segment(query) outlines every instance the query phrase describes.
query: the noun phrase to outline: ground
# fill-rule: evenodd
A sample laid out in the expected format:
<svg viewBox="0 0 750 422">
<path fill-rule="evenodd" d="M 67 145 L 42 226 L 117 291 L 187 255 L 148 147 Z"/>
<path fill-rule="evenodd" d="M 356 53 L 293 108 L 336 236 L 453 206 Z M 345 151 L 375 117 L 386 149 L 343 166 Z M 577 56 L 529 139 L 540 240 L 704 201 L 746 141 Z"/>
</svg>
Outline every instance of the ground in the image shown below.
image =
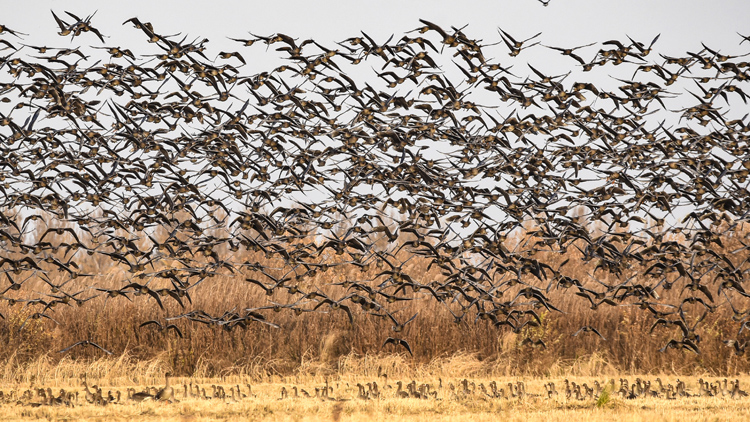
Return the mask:
<svg viewBox="0 0 750 422">
<path fill-rule="evenodd" d="M 43 399 L 36 395 L 19 403 L 13 401 L 0 403 L 0 419 L 4 421 L 48 419 L 53 420 L 200 421 L 231 420 L 306 421 L 326 420 L 347 421 L 393 421 L 400 420 L 436 422 L 440 421 L 485 420 L 500 418 L 505 421 L 526 421 L 530 420 L 563 421 L 577 420 L 622 422 L 647 420 L 666 421 L 750 420 L 750 397 L 732 398 L 728 395 L 681 397 L 671 400 L 661 397 L 626 399 L 613 392 L 609 400 L 565 398 L 564 379 L 496 378 L 498 386 L 524 381 L 527 393 L 525 398 L 490 398 L 471 386 L 488 385 L 492 379 L 469 379 L 468 384 L 473 393 L 459 393 L 462 378 L 443 379 L 443 388 L 439 387 L 440 379 L 421 380 L 418 384 L 429 383 L 437 393 L 436 399 L 396 398 L 396 380 L 388 379 L 391 388 L 383 388 L 382 379 L 348 377 L 330 381 L 333 392 L 330 399 L 293 397 L 292 386 L 314 393 L 316 387 L 322 389 L 325 382 L 320 376 L 300 379 L 294 377 L 251 385 L 254 397 L 233 398 L 229 391 L 238 384 L 243 395 L 250 393 L 244 379 L 230 377 L 222 379 L 202 379 L 174 378 L 176 400 L 172 403 L 148 401 L 137 403 L 127 400 L 127 388 L 144 389 L 144 385 L 101 385 L 103 393 L 121 391 L 122 403 L 103 406 L 86 403 L 81 385 L 49 385 L 57 396 L 61 388 L 79 393 L 78 404 L 73 407 L 38 405 Z M 206 400 L 184 395 L 183 384 L 191 382 L 202 387 L 211 395 L 212 385 L 222 385 L 227 393 L 227 398 Z M 356 383 L 365 383 L 379 380 L 381 397 L 377 399 L 359 399 Z M 698 394 L 698 377 L 682 377 L 690 394 Z M 0 387 L 6 398 L 12 389 L 20 396 L 30 386 L 6 385 Z M 544 384 L 555 382 L 559 395 L 551 399 L 546 397 Z M 597 378 L 569 378 L 572 383 L 592 385 Z M 665 384 L 676 384 L 676 377 L 661 376 Z M 280 399 L 282 387 L 287 389 L 289 398 Z M 655 376 L 641 376 L 653 382 L 652 389 L 656 389 Z M 740 384 L 744 390 L 750 381 L 741 377 Z M 714 383 L 724 380 L 705 376 L 706 381 Z M 161 387 L 157 379 L 148 386 Z M 635 382 L 635 376 L 627 376 L 630 383 Z"/>
</svg>

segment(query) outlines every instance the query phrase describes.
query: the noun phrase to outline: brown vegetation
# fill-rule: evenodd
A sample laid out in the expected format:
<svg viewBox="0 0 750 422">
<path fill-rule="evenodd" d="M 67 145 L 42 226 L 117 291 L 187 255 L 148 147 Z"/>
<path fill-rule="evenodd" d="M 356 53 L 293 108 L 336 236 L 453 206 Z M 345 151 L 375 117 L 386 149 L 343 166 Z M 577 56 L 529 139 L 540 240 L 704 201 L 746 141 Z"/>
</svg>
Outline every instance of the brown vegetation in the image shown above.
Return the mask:
<svg viewBox="0 0 750 422">
<path fill-rule="evenodd" d="M 42 358 L 53 362 L 71 357 L 95 360 L 104 354 L 98 349 L 77 347 L 63 355 L 56 352 L 86 338 L 117 354 L 144 361 L 158 359 L 176 374 L 214 376 L 230 373 L 294 374 L 303 371 L 315 374 L 336 371 L 347 356 L 372 356 L 404 351 L 391 346 L 381 347 L 385 338 L 392 334 L 392 320 L 353 309 L 354 325 L 349 324 L 347 313 L 325 307 L 298 315 L 286 308 L 262 310 L 267 319 L 281 325 L 279 329 L 260 323 L 230 330 L 214 325 L 180 320 L 174 321 L 185 337 L 180 339 L 173 330 L 159 330 L 152 326 L 138 327 L 145 320 L 160 320 L 196 309 L 218 316 L 225 310 L 267 306 L 272 302 L 287 303 L 290 296 L 278 288 L 271 296 L 239 275 L 210 277 L 190 291 L 192 304 L 185 301 L 185 310 L 168 297 L 163 298 L 164 312 L 149 295 L 131 296 L 132 302 L 123 297 L 100 295 L 80 306 L 59 304 L 47 312 L 56 322 L 43 318 L 33 319 L 39 304 L 6 301 L 0 305 L 0 311 L 6 318 L 0 326 L 0 362 L 21 368 Z M 573 290 L 552 287 L 547 297 L 565 313 L 536 309 L 542 322 L 539 327 L 524 327 L 518 334 L 505 327 L 495 327 L 472 312 L 457 320 L 464 312 L 455 304 L 437 302 L 427 293 L 406 288 L 406 296 L 414 299 L 390 307 L 402 321 L 419 311 L 419 316 L 400 333 L 412 346 L 414 358 L 405 355 L 401 364 L 409 367 L 460 354 L 474 356 L 482 367 L 483 374 L 547 376 L 557 368 L 573 368 L 581 362 L 597 361 L 598 371 L 634 373 L 708 373 L 718 375 L 733 375 L 750 369 L 747 355 L 737 355 L 721 341 L 736 336 L 738 325 L 727 305 L 707 315 L 696 330 L 702 336 L 700 356 L 684 350 L 657 351 L 671 339 L 680 337 L 679 327 L 658 327 L 649 335 L 656 318 L 630 302 L 617 306 L 602 305 L 593 311 L 587 299 L 573 294 Z M 331 297 L 344 297 L 345 287 L 332 284 L 348 280 L 371 279 L 379 268 L 363 270 L 338 266 L 307 279 L 298 287 L 305 292 L 319 289 Z M 79 299 L 101 293 L 88 287 L 95 283 L 98 288 L 123 286 L 128 274 L 116 267 L 103 267 L 82 253 L 78 260 L 84 269 L 104 275 L 69 282 L 69 291 L 84 290 Z M 536 258 L 555 268 L 567 258 L 565 273 L 582 281 L 584 286 L 597 287 L 591 276 L 595 263 L 584 263 L 577 251 L 564 254 L 539 252 Z M 427 283 L 441 274 L 416 257 L 403 266 L 406 273 L 423 275 L 419 283 Z M 46 291 L 50 288 L 38 278 L 24 282 L 24 291 Z M 247 253 L 233 258 L 237 261 L 254 261 L 273 267 L 261 254 Z M 661 297 L 663 303 L 675 302 L 682 294 L 683 282 L 678 282 L 667 294 L 675 297 Z M 742 231 L 725 237 L 724 248 L 732 251 L 746 232 Z M 595 325 L 606 341 L 591 333 L 572 334 L 585 325 Z M 547 349 L 522 343 L 527 338 L 544 340 Z M 543 290 L 548 287 L 531 276 L 522 280 Z M 510 288 L 505 297 L 513 298 L 515 291 Z M 530 240 L 519 236 L 516 243 Z M 159 288 L 157 279 L 150 288 Z"/>
</svg>

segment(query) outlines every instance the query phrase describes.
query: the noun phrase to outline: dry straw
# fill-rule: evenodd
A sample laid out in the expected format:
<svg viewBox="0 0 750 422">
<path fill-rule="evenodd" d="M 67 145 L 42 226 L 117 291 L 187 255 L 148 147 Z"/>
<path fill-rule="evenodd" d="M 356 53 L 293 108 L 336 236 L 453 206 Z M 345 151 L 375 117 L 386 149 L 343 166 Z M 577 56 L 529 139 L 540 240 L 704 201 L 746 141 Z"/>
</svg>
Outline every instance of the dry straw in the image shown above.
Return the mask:
<svg viewBox="0 0 750 422">
<path fill-rule="evenodd" d="M 170 370 L 176 374 L 203 377 L 242 374 L 257 379 L 275 375 L 326 374 L 356 370 L 375 374 L 378 366 L 388 365 L 396 373 L 438 372 L 447 367 L 464 374 L 557 376 L 562 374 L 591 375 L 622 373 L 657 373 L 731 375 L 749 371 L 748 356 L 739 356 L 721 340 L 736 337 L 738 325 L 726 304 L 704 318 L 697 331 L 701 334 L 701 355 L 673 350 L 658 352 L 671 338 L 682 338 L 679 327 L 658 327 L 649 335 L 656 318 L 632 303 L 619 307 L 602 306 L 592 310 L 588 301 L 569 290 L 552 288 L 547 296 L 564 314 L 537 309 L 542 322 L 539 327 L 527 327 L 516 335 L 507 327 L 495 327 L 488 321 L 476 320 L 471 312 L 457 323 L 450 311 L 459 316 L 463 311 L 455 304 L 437 302 L 424 291 L 404 293 L 413 300 L 402 302 L 396 315 L 403 321 L 418 311 L 419 315 L 399 334 L 413 345 L 413 358 L 389 346 L 382 348 L 383 340 L 392 334 L 392 320 L 354 310 L 354 325 L 342 311 L 294 313 L 285 308 L 280 312 L 264 311 L 268 319 L 283 326 L 279 329 L 260 324 L 232 330 L 183 320 L 175 321 L 186 338 L 180 339 L 173 332 L 138 326 L 148 319 L 160 320 L 198 308 L 212 315 L 220 315 L 226 310 L 268 305 L 271 301 L 283 303 L 289 299 L 287 292 L 278 291 L 269 296 L 240 276 L 215 276 L 191 290 L 192 303 L 184 309 L 168 297 L 164 299 L 166 310 L 162 311 L 148 295 L 133 296 L 131 300 L 98 296 L 80 307 L 59 305 L 47 311 L 56 321 L 29 318 L 36 310 L 33 305 L 1 303 L 0 312 L 7 317 L 0 326 L 0 367 L 4 380 L 35 377 L 68 377 L 83 372 L 98 376 L 126 378 L 135 372 L 148 378 Z M 88 287 L 94 282 L 101 288 L 121 286 L 129 281 L 125 270 L 81 253 L 77 258 L 80 265 L 103 276 L 71 281 L 67 289 L 84 291 L 82 298 L 98 292 Z M 379 271 L 337 266 L 310 279 L 300 289 L 325 291 L 330 297 L 344 297 L 349 291 L 331 283 L 372 278 Z M 582 281 L 587 288 L 600 289 L 591 278 L 595 263 L 582 261 L 573 247 L 567 253 L 541 252 L 536 257 L 554 267 L 569 258 L 565 273 Z M 428 261 L 413 258 L 404 267 L 404 272 L 419 276 L 416 281 L 425 284 L 443 277 Z M 116 357 L 104 359 L 99 349 L 77 348 L 63 355 L 56 352 L 84 338 L 95 342 L 115 352 Z M 721 254 L 737 249 L 747 232 L 744 228 L 725 237 Z M 681 280 L 661 297 L 661 302 L 679 302 L 683 288 Z M 247 252 L 235 260 L 254 261 L 274 267 L 262 254 Z M 585 325 L 595 325 L 607 341 L 592 334 L 570 335 Z M 26 281 L 24 288 L 42 292 L 49 288 L 39 279 Z M 522 344 L 525 338 L 543 339 L 547 349 Z M 654 282 L 643 275 L 623 274 L 622 279 L 635 275 L 632 284 Z M 530 276 L 522 280 L 545 290 L 547 286 Z M 516 242 L 534 241 L 520 234 Z M 511 299 L 516 292 L 510 289 L 505 295 Z M 156 289 L 160 280 L 154 280 L 151 286 Z M 738 263 L 747 256 L 736 256 Z"/>
</svg>

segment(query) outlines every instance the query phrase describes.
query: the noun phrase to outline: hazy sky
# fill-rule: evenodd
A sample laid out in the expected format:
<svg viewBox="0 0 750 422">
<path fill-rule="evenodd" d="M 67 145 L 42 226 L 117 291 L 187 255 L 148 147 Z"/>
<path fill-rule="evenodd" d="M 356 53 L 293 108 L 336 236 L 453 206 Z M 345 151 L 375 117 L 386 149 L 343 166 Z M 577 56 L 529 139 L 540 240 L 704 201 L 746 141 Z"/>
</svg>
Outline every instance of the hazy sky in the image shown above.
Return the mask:
<svg viewBox="0 0 750 422">
<path fill-rule="evenodd" d="M 220 39 L 227 36 L 242 37 L 249 31 L 262 36 L 280 32 L 296 37 L 312 37 L 323 42 L 337 41 L 355 35 L 361 30 L 383 41 L 391 34 L 400 35 L 419 26 L 418 18 L 424 18 L 444 27 L 469 25 L 467 35 L 494 41 L 500 40 L 495 28 L 501 27 L 512 35 L 524 38 L 543 31 L 542 43 L 570 46 L 613 38 L 624 39 L 626 34 L 638 40 L 649 41 L 658 33 L 662 34 L 659 42 L 660 50 L 681 54 L 687 49 L 699 50 L 701 40 L 714 49 L 736 46 L 740 39 L 735 32 L 750 33 L 750 0 L 707 1 L 701 0 L 639 0 L 617 1 L 587 0 L 551 0 L 547 8 L 536 0 L 472 1 L 312 1 L 193 1 L 133 0 L 113 2 L 59 1 L 54 0 L 15 2 L 3 0 L 6 5 L 0 18 L 0 23 L 29 34 L 28 42 L 45 42 L 52 46 L 68 43 L 70 37 L 62 38 L 55 35 L 56 26 L 49 10 L 53 9 L 61 15 L 65 10 L 84 16 L 98 10 L 92 22 L 115 44 L 126 44 L 129 36 L 143 36 L 129 25 L 123 26 L 122 21 L 134 16 L 153 23 L 158 32 L 165 34 L 180 32 L 211 39 L 210 46 L 219 48 Z M 89 43 L 96 45 L 100 42 L 90 33 Z"/>
<path fill-rule="evenodd" d="M 738 46 L 741 39 L 737 32 L 750 36 L 750 0 L 705 1 L 701 0 L 639 0 L 617 1 L 593 0 L 552 0 L 546 8 L 536 0 L 452 1 L 274 1 L 256 2 L 131 0 L 114 3 L 83 1 L 22 1 L 3 8 L 0 23 L 28 35 L 22 42 L 26 44 L 53 47 L 83 46 L 87 55 L 93 51 L 84 46 L 103 46 L 93 33 L 83 34 L 72 41 L 70 36 L 60 37 L 50 10 L 54 10 L 63 20 L 70 20 L 65 10 L 83 17 L 96 12 L 91 23 L 107 37 L 105 45 L 131 48 L 136 55 L 161 52 L 156 46 L 147 43 L 143 32 L 123 22 L 132 17 L 151 22 L 156 32 L 162 35 L 181 33 L 188 36 L 188 41 L 208 37 L 207 54 L 211 59 L 220 51 L 240 50 L 249 64 L 240 71 L 245 75 L 261 70 L 270 70 L 266 60 L 280 55 L 275 52 L 264 53 L 265 46 L 260 43 L 248 48 L 226 38 L 252 38 L 249 33 L 266 36 L 279 32 L 301 39 L 312 38 L 326 46 L 335 47 L 334 42 L 358 35 L 362 30 L 382 44 L 393 33 L 393 44 L 406 32 L 420 27 L 419 18 L 431 21 L 447 29 L 469 25 L 463 32 L 469 37 L 491 43 L 500 41 L 498 26 L 519 40 L 543 32 L 537 40 L 546 46 L 569 47 L 615 39 L 627 42 L 626 35 L 647 44 L 658 34 L 662 34 L 654 48 L 657 53 L 683 57 L 687 51 L 697 53 L 702 49 L 701 42 L 726 54 L 741 54 L 750 51 L 750 41 Z M 555 74 L 579 70 L 581 66 L 571 59 L 541 46 L 525 50 L 519 58 L 510 59 L 504 46 L 496 46 L 491 53 L 503 64 L 510 62 L 522 77 L 530 73 L 524 63 L 531 63 L 544 72 Z M 590 82 L 614 83 L 613 66 L 608 66 L 584 76 Z M 635 65 L 617 68 L 626 74 L 616 76 L 631 79 Z M 583 56 L 589 59 L 595 55 L 600 45 L 590 47 Z M 736 109 L 732 113 L 745 114 L 747 106 Z M 439 46 L 436 33 L 428 36 Z M 14 37 L 3 33 L 3 38 L 14 42 Z M 662 62 L 654 53 L 648 60 Z M 364 69 L 381 65 L 375 60 Z M 508 110 L 498 109 L 501 116 L 508 116 Z M 657 78 L 643 73 L 638 78 Z M 35 54 L 33 49 L 25 49 L 25 54 Z M 611 107 L 605 100 L 602 106 Z M 580 76 L 573 74 L 571 81 Z"/>
</svg>

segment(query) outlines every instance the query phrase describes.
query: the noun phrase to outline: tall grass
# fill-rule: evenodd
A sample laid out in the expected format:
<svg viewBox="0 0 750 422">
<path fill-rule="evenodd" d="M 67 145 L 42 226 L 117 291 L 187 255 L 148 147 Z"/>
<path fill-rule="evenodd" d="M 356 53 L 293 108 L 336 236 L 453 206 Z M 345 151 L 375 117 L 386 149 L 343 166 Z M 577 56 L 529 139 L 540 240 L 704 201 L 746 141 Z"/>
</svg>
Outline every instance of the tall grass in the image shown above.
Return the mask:
<svg viewBox="0 0 750 422">
<path fill-rule="evenodd" d="M 95 362 L 103 353 L 92 347 L 77 347 L 64 354 L 56 352 L 81 340 L 90 340 L 114 352 L 115 356 L 145 362 L 156 362 L 178 374 L 216 376 L 228 371 L 268 375 L 288 375 L 298 373 L 332 373 L 351 363 L 348 359 L 398 354 L 398 367 L 422 368 L 437 360 L 449 361 L 455 356 L 472 356 L 463 372 L 481 371 L 507 375 L 548 376 L 561 373 L 657 373 L 731 375 L 750 370 L 747 356 L 737 356 L 722 340 L 736 337 L 738 325 L 723 296 L 717 296 L 717 304 L 724 304 L 716 312 L 708 313 L 696 331 L 701 334 L 700 355 L 678 350 L 657 351 L 671 339 L 681 339 L 679 327 L 658 327 L 652 335 L 648 332 L 656 320 L 650 313 L 627 301 L 616 307 L 603 305 L 593 311 L 587 299 L 574 295 L 575 289 L 551 289 L 547 296 L 563 313 L 537 309 L 542 323 L 539 327 L 526 327 L 519 335 L 468 313 L 457 322 L 448 308 L 458 315 L 463 312 L 455 302 L 439 303 L 427 293 L 406 290 L 405 296 L 413 299 L 388 306 L 398 319 L 405 320 L 418 311 L 419 315 L 399 335 L 410 343 L 415 356 L 405 355 L 403 349 L 382 348 L 383 341 L 393 334 L 391 319 L 362 312 L 350 303 L 355 322 L 351 325 L 345 312 L 324 306 L 317 312 L 294 313 L 288 309 L 261 311 L 281 329 L 258 323 L 228 331 L 218 326 L 182 320 L 173 321 L 185 335 L 181 340 L 176 334 L 138 325 L 147 320 L 159 320 L 199 309 L 217 317 L 227 310 L 266 306 L 272 302 L 285 303 L 294 298 L 281 288 L 269 296 L 257 286 L 245 282 L 242 274 L 210 277 L 190 290 L 192 303 L 185 301 L 185 309 L 168 296 L 161 297 L 166 310 L 162 311 L 148 294 L 109 298 L 91 287 L 95 281 L 97 288 L 119 288 L 131 281 L 126 271 L 98 257 L 79 253 L 77 260 L 83 268 L 99 274 L 95 279 L 81 278 L 70 281 L 65 287 L 68 292 L 82 291 L 80 298 L 99 295 L 81 306 L 59 304 L 45 313 L 55 319 L 33 318 L 43 304 L 21 301 L 0 303 L 0 311 L 5 317 L 0 326 L 0 368 L 8 368 L 71 359 Z M 333 282 L 372 279 L 381 269 L 338 266 L 299 282 L 301 291 L 319 290 L 336 299 L 350 292 Z M 556 268 L 567 258 L 564 274 L 579 279 L 585 286 L 597 291 L 602 289 L 591 277 L 596 263 L 582 261 L 577 250 L 565 252 L 540 252 L 534 257 Z M 423 284 L 444 277 L 427 261 L 415 256 L 402 269 Z M 670 290 L 662 292 L 661 302 L 678 303 L 685 295 L 682 280 Z M 41 280 L 32 278 L 24 283 L 22 293 L 37 292 L 40 298 L 51 288 Z M 746 230 L 725 235 L 721 255 L 737 248 Z M 234 256 L 234 261 L 247 261 L 276 266 L 261 253 L 246 252 Z M 570 335 L 586 324 L 595 326 L 607 340 L 592 334 Z M 634 271 L 622 275 L 622 280 L 636 276 L 631 284 L 654 283 Z M 524 338 L 544 339 L 546 349 L 521 344 Z M 169 286 L 165 281 L 145 280 L 152 289 Z M 547 285 L 529 276 L 523 281 L 546 290 Z M 736 307 L 742 304 L 738 295 L 730 292 Z M 507 301 L 513 298 L 517 288 L 506 291 Z M 737 254 L 738 262 L 748 257 L 746 251 Z M 312 309 L 314 302 L 301 306 Z M 708 284 L 716 293 L 716 284 Z"/>
</svg>

